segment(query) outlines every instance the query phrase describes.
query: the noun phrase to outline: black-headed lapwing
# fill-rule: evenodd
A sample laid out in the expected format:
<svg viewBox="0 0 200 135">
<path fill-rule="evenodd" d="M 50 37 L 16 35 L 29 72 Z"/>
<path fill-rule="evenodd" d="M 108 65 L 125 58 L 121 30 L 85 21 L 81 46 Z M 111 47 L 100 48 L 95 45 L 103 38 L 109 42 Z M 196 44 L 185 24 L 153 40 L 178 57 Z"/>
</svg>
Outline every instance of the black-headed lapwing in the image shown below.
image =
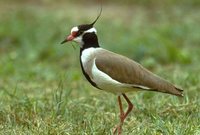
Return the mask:
<svg viewBox="0 0 200 135">
<path fill-rule="evenodd" d="M 97 34 L 97 30 L 93 27 L 96 22 L 100 16 L 101 12 L 100 13 L 93 23 L 89 24 L 85 24 L 76 26 L 71 29 L 71 34 L 62 42 L 62 44 L 69 41 L 73 41 L 77 42 L 80 46 L 80 62 L 83 74 L 92 85 L 98 89 L 113 93 L 118 95 L 118 99 L 120 111 L 120 124 L 115 128 L 114 133 L 118 132 L 118 134 L 121 134 L 123 122 L 127 116 L 131 111 L 134 106 L 125 94 L 127 92 L 144 90 L 149 91 L 155 91 L 159 92 L 166 93 L 178 96 L 183 96 L 183 90 L 175 86 L 171 83 L 163 79 L 149 71 L 142 66 L 136 62 L 126 57 L 101 48 L 99 44 Z M 128 108 L 126 112 L 124 112 L 122 107 L 121 96 L 126 100 L 128 104 Z"/>
</svg>

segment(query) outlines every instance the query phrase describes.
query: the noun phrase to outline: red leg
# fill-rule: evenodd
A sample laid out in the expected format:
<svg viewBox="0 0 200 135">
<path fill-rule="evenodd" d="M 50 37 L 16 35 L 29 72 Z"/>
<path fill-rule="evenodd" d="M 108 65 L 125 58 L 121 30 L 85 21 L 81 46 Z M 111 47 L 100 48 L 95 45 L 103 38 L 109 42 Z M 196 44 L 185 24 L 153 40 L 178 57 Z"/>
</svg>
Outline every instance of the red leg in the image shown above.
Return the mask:
<svg viewBox="0 0 200 135">
<path fill-rule="evenodd" d="M 119 97 L 118 95 L 118 100 L 120 112 L 120 124 L 115 127 L 113 134 L 115 135 L 118 130 L 118 135 L 122 134 L 121 133 L 123 122 L 124 113 L 122 104 L 121 99 L 120 95 Z"/>
<path fill-rule="evenodd" d="M 119 97 L 118 95 L 118 99 L 120 111 L 120 118 L 121 124 L 123 121 L 124 113 L 122 104 L 121 99 L 120 95 Z"/>
<path fill-rule="evenodd" d="M 114 130 L 113 134 L 116 134 L 116 131 L 118 131 L 118 135 L 120 135 L 122 131 L 122 126 L 124 122 L 125 118 L 126 118 L 133 108 L 133 105 L 126 95 L 124 93 L 122 94 L 126 101 L 127 101 L 128 105 L 128 109 L 124 115 L 124 113 L 121 100 L 120 96 L 118 96 L 118 99 L 120 111 L 120 123 Z"/>
<path fill-rule="evenodd" d="M 126 101 L 127 101 L 128 105 L 128 109 L 125 114 L 123 120 L 124 122 L 125 119 L 132 110 L 133 109 L 133 105 L 126 95 L 124 93 L 122 94 Z"/>
</svg>

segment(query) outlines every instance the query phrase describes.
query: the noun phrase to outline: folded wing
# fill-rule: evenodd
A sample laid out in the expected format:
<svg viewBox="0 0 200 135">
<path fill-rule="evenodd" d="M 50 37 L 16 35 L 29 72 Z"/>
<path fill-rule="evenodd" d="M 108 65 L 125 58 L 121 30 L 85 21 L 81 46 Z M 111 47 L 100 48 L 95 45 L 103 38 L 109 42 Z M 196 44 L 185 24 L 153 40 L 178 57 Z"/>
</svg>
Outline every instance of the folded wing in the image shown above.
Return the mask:
<svg viewBox="0 0 200 135">
<path fill-rule="evenodd" d="M 183 96 L 182 90 L 174 86 L 174 85 L 167 81 L 159 77 L 146 69 L 139 64 L 132 60 L 128 58 L 121 55 L 116 54 L 112 52 L 102 49 L 102 50 L 98 52 L 102 52 L 96 54 L 95 63 L 98 69 L 102 71 L 108 75 L 113 79 L 117 81 L 122 83 L 132 85 L 130 86 L 145 90 L 157 91 L 165 93 L 167 93 L 179 96 Z"/>
</svg>

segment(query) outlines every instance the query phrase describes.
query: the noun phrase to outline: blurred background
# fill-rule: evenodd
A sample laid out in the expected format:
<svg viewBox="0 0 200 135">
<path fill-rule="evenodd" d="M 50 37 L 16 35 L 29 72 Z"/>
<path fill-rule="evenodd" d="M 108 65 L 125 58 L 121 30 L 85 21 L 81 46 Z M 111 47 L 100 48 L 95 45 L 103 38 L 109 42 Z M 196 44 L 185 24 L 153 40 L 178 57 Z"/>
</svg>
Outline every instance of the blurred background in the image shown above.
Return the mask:
<svg viewBox="0 0 200 135">
<path fill-rule="evenodd" d="M 82 75 L 79 63 L 79 46 L 74 43 L 69 43 L 62 45 L 60 43 L 70 32 L 72 27 L 80 24 L 89 23 L 95 19 L 99 12 L 101 3 L 97 0 L 56 0 L 1 0 L 0 3 L 0 107 L 0 122 L 5 124 L 5 122 L 9 123 L 8 114 L 9 114 L 11 121 L 26 123 L 23 116 L 28 115 L 31 111 L 33 114 L 34 103 L 37 103 L 37 107 L 40 108 L 36 116 L 41 117 L 49 108 L 50 112 L 54 112 L 57 104 L 57 93 L 64 92 L 63 98 L 66 106 L 68 100 L 72 101 L 75 99 L 85 98 L 84 101 L 90 103 L 90 100 L 86 100 L 89 94 L 98 99 L 102 93 L 89 86 Z M 108 1 L 102 0 L 103 6 L 103 11 L 101 17 L 98 21 L 95 26 L 97 28 L 100 45 L 104 48 L 126 56 L 137 61 L 150 70 L 159 75 L 182 87 L 185 91 L 186 96 L 190 99 L 196 99 L 194 105 L 199 104 L 200 72 L 200 0 L 149 0 L 110 0 Z M 138 95 L 148 99 L 154 95 L 146 93 Z M 108 104 L 115 109 L 114 97 Z M 138 98 L 139 105 L 144 104 Z M 104 94 L 105 100 L 109 95 Z M 18 112 L 26 113 L 22 115 Z"/>
</svg>

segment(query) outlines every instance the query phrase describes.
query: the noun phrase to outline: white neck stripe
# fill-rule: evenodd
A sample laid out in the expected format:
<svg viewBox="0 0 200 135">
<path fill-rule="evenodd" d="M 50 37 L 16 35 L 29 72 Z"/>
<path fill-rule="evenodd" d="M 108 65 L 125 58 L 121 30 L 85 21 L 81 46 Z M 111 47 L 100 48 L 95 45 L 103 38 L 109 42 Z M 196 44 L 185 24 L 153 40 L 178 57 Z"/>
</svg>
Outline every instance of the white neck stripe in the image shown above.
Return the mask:
<svg viewBox="0 0 200 135">
<path fill-rule="evenodd" d="M 95 28 L 91 28 L 84 32 L 85 33 L 90 33 L 94 32 L 97 33 L 96 29 Z"/>
</svg>

